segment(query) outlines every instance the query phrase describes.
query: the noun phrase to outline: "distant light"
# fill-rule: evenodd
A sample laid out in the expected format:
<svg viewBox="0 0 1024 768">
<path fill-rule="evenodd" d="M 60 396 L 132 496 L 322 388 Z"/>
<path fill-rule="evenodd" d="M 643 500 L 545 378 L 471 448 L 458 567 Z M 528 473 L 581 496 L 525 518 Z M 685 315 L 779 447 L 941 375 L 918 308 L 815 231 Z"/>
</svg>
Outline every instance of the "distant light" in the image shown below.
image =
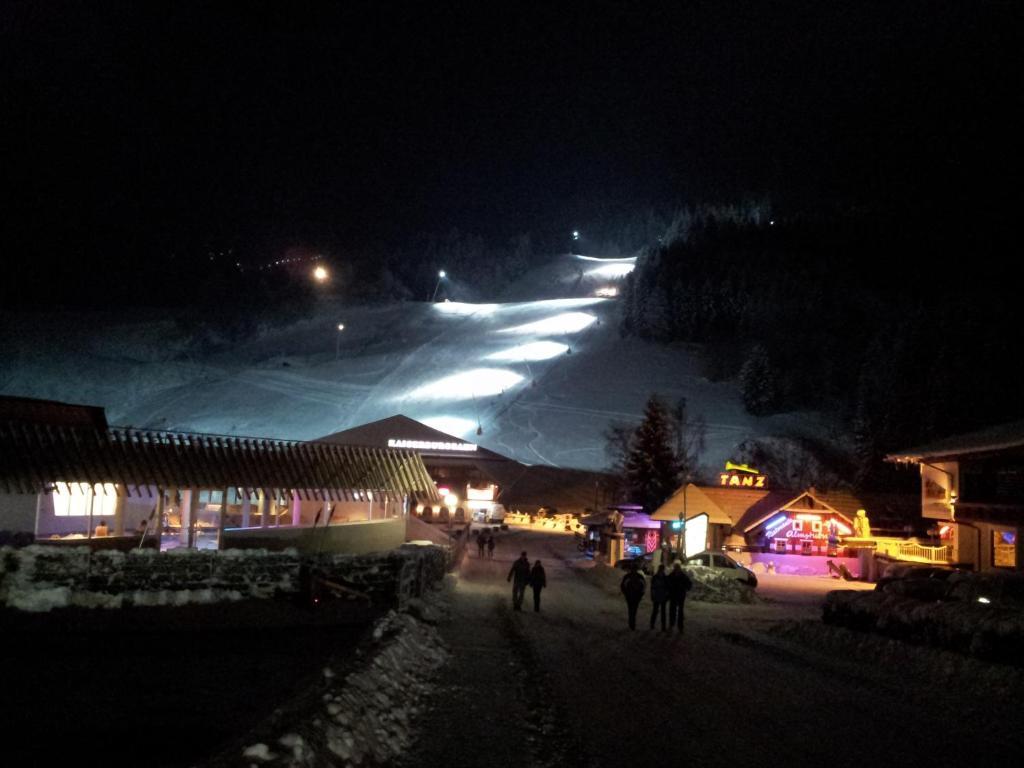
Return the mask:
<svg viewBox="0 0 1024 768">
<path fill-rule="evenodd" d="M 624 277 L 630 273 L 635 269 L 635 264 L 631 263 L 614 263 L 603 265 L 587 271 L 587 274 L 612 279 Z"/>
<path fill-rule="evenodd" d="M 978 597 L 977 600 L 978 603 L 986 604 L 990 604 L 990 599 L 986 597 Z"/>
<path fill-rule="evenodd" d="M 486 359 L 509 361 L 536 361 L 550 359 L 564 353 L 568 349 L 567 345 L 550 341 L 538 341 L 520 345 L 488 355 Z"/>
<path fill-rule="evenodd" d="M 615 287 L 609 286 L 605 287 L 599 288 L 595 290 L 595 295 L 602 297 L 614 297 L 618 295 L 618 289 Z"/>
<path fill-rule="evenodd" d="M 345 325 L 343 323 L 339 323 L 337 326 L 337 330 L 339 331 L 343 331 L 345 329 Z"/>
<path fill-rule="evenodd" d="M 770 226 L 774 226 L 775 222 L 774 220 L 770 220 L 769 223 Z"/>
<path fill-rule="evenodd" d="M 440 270 L 438 274 L 439 274 L 439 278 L 443 279 L 444 278 L 446 277 L 446 271 L 444 270 Z"/>
<path fill-rule="evenodd" d="M 454 507 L 458 504 L 459 498 L 454 494 L 449 494 L 444 497 L 445 504 L 450 508 Z"/>
<path fill-rule="evenodd" d="M 476 427 L 476 422 L 465 418 L 450 416 L 438 416 L 420 419 L 421 422 L 439 431 L 451 436 L 461 437 L 472 433 Z"/>
<path fill-rule="evenodd" d="M 470 370 L 448 376 L 417 388 L 410 393 L 409 397 L 420 399 L 467 399 L 497 395 L 510 388 L 522 380 L 522 376 L 512 371 L 501 369 L 491 369 L 484 368 Z"/>
<path fill-rule="evenodd" d="M 320 282 L 324 282 L 328 279 L 329 275 L 328 271 L 322 266 L 317 266 L 313 271 L 313 276 L 316 281 Z"/>
<path fill-rule="evenodd" d="M 579 232 L 574 230 L 572 234 L 574 240 L 578 240 L 579 238 Z"/>
<path fill-rule="evenodd" d="M 580 312 L 570 312 L 558 314 L 552 317 L 530 323 L 500 330 L 501 333 L 524 334 L 565 334 L 577 332 L 586 328 L 596 320 L 595 316 Z"/>
<path fill-rule="evenodd" d="M 470 303 L 445 301 L 445 302 L 433 305 L 436 310 L 445 314 L 464 316 L 477 315 L 475 314 L 486 315 L 491 314 L 498 308 L 498 304 L 474 304 Z"/>
</svg>

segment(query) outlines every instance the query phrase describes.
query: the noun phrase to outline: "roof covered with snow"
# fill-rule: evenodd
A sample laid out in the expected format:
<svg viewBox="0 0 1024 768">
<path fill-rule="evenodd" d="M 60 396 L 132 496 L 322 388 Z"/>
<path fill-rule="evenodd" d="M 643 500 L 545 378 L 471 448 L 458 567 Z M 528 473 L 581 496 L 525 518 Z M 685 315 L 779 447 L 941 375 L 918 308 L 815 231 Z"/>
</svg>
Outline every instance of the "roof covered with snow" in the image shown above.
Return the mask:
<svg viewBox="0 0 1024 768">
<path fill-rule="evenodd" d="M 888 455 L 885 460 L 893 462 L 920 462 L 927 459 L 936 460 L 969 454 L 997 452 L 1024 447 L 1024 420 L 998 425 L 974 432 L 945 438 L 920 446 Z"/>
<path fill-rule="evenodd" d="M 471 442 L 446 433 L 401 414 L 389 417 L 316 438 L 314 442 L 355 446 L 368 446 L 380 448 L 398 447 L 416 450 L 425 457 L 465 458 L 508 461 L 507 458 Z"/>
<path fill-rule="evenodd" d="M 354 492 L 372 491 L 400 500 L 406 493 L 436 499 L 436 490 L 419 455 L 415 451 L 334 445 L 187 433 L 59 426 L 17 421 L 0 421 L 0 488 L 11 494 L 43 493 L 56 483 L 117 485 L 117 492 L 127 494 L 147 487 L 220 489 L 237 488 L 294 491 L 308 498 L 350 499 Z"/>
</svg>

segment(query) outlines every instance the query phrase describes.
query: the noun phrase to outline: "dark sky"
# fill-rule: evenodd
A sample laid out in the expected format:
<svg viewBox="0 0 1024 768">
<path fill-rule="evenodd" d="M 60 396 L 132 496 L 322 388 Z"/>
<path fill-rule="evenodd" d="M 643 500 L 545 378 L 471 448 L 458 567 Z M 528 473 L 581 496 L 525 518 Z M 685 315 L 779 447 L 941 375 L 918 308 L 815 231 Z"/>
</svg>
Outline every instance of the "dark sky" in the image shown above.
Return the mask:
<svg viewBox="0 0 1024 768">
<path fill-rule="evenodd" d="M 0 13 L 5 259 L 52 258 L 111 266 L 171 250 L 226 245 L 261 254 L 297 242 L 363 245 L 456 226 L 492 238 L 567 230 L 607 215 L 650 205 L 767 197 L 782 211 L 857 201 L 871 205 L 963 205 L 1011 211 L 1019 202 L 1022 72 L 1021 10 L 1016 2 L 712 2 L 559 4 L 443 4 L 339 3 L 308 8 L 305 3 L 279 3 L 274 10 L 243 3 L 4 3 Z"/>
</svg>

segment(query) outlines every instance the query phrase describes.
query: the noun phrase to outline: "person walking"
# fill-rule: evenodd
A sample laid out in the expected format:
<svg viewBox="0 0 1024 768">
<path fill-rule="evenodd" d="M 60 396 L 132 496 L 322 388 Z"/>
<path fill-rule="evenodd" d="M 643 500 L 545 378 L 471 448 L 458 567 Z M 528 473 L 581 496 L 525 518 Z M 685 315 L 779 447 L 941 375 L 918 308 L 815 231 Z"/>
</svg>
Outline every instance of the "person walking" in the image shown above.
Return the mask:
<svg viewBox="0 0 1024 768">
<path fill-rule="evenodd" d="M 540 560 L 536 560 L 534 565 L 530 573 L 529 584 L 533 591 L 534 607 L 535 613 L 540 611 L 541 592 L 546 586 L 546 574 Z"/>
<path fill-rule="evenodd" d="M 678 631 L 682 634 L 684 625 L 684 609 L 686 594 L 692 587 L 692 581 L 682 568 L 681 564 L 677 561 L 667 579 L 669 606 L 669 626 L 671 630 L 678 626 Z"/>
<path fill-rule="evenodd" d="M 666 622 L 666 604 L 669 598 L 668 585 L 668 578 L 664 564 L 660 564 L 655 575 L 651 578 L 651 585 L 650 594 L 653 607 L 650 622 L 650 629 L 655 629 L 656 619 L 660 616 L 661 631 L 667 631 Z"/>
<path fill-rule="evenodd" d="M 485 554 L 486 543 L 486 539 L 483 531 L 481 530 L 476 532 L 476 542 L 478 549 L 478 557 L 482 559 Z"/>
<path fill-rule="evenodd" d="M 621 579 L 620 588 L 627 601 L 629 629 L 636 630 L 636 616 L 638 608 L 646 589 L 646 583 L 643 575 L 639 572 L 635 563 L 632 563 L 629 572 Z"/>
<path fill-rule="evenodd" d="M 513 583 L 512 596 L 514 610 L 520 611 L 526 587 L 530 580 L 531 572 L 529 561 L 525 550 L 521 555 L 513 564 L 508 575 L 507 580 Z"/>
<path fill-rule="evenodd" d="M 496 544 L 495 538 L 493 532 L 489 532 L 487 539 L 487 555 L 489 559 L 492 559 L 493 557 Z"/>
</svg>

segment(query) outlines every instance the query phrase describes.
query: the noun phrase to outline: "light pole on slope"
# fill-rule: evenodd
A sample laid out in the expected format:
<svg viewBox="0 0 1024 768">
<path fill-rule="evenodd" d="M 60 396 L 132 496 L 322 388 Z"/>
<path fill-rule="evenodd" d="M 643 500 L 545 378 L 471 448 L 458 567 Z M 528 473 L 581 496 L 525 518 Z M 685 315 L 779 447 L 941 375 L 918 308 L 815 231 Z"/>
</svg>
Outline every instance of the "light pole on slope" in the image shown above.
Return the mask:
<svg viewBox="0 0 1024 768">
<path fill-rule="evenodd" d="M 446 270 L 440 270 L 438 274 L 438 278 L 431 299 L 431 303 L 433 303 L 436 297 L 441 281 L 446 278 Z"/>
</svg>

